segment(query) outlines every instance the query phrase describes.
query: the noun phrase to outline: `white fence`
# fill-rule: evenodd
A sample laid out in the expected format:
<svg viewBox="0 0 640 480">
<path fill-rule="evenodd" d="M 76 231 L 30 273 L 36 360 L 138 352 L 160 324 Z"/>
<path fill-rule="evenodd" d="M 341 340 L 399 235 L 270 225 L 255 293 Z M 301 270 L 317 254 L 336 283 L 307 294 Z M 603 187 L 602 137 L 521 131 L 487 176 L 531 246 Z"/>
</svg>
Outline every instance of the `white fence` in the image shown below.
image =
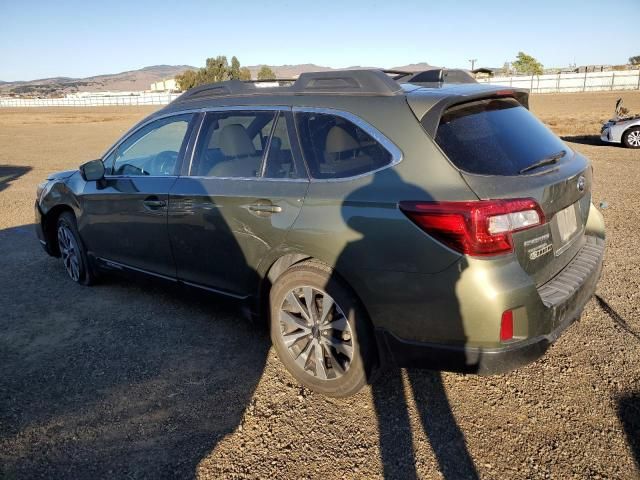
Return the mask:
<svg viewBox="0 0 640 480">
<path fill-rule="evenodd" d="M 487 79 L 479 79 L 480 82 L 528 89 L 533 93 L 579 92 L 592 91 L 623 90 L 633 90 L 640 89 L 640 70 L 630 70 L 628 71 L 594 72 L 586 73 L 569 73 L 534 76 L 495 77 Z"/>
<path fill-rule="evenodd" d="M 167 104 L 177 98 L 180 94 L 176 93 L 146 93 L 138 95 L 124 95 L 66 98 L 30 99 L 4 97 L 0 97 L 0 107 L 40 107 L 59 106 L 76 107 L 99 106 L 131 106 L 154 105 L 162 105 Z"/>
<path fill-rule="evenodd" d="M 528 89 L 533 93 L 576 92 L 618 90 L 640 90 L 640 70 L 630 70 L 628 71 L 594 72 L 577 74 L 573 73 L 533 76 L 494 77 L 487 79 L 479 79 L 480 82 Z M 77 107 L 100 106 L 125 106 L 164 105 L 169 103 L 178 97 L 180 93 L 150 93 L 142 92 L 138 95 L 118 95 L 39 99 L 30 99 L 6 97 L 0 97 L 0 107 L 41 107 L 58 106 Z"/>
</svg>

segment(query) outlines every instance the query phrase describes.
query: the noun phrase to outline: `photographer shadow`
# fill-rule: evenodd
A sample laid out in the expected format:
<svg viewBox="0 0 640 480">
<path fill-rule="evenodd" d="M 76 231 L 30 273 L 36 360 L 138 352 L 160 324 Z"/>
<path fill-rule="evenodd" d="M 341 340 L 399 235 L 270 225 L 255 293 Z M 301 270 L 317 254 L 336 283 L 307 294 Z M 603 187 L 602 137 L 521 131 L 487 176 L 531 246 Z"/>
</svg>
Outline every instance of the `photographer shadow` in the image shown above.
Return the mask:
<svg viewBox="0 0 640 480">
<path fill-rule="evenodd" d="M 378 349 L 382 364 L 372 381 L 372 395 L 379 428 L 381 461 L 385 478 L 394 479 L 418 478 L 418 460 L 413 439 L 410 405 L 411 395 L 419 418 L 419 423 L 431 446 L 441 472 L 445 479 L 478 478 L 478 474 L 471 456 L 467 448 L 464 435 L 457 423 L 448 398 L 441 373 L 424 370 L 406 370 L 406 378 L 400 368 L 383 365 L 394 361 L 385 350 L 384 341 L 378 336 Z M 338 272 L 361 266 L 363 255 L 378 251 L 377 257 L 402 263 L 403 247 L 397 245 L 400 223 L 390 215 L 380 214 L 369 223 L 367 216 L 376 208 L 375 199 L 379 197 L 381 191 L 402 191 L 405 200 L 424 201 L 434 200 L 429 193 L 415 185 L 403 181 L 391 168 L 375 173 L 371 182 L 350 193 L 343 203 L 342 210 L 343 219 L 351 229 L 358 231 L 363 237 L 347 244 L 336 263 Z M 420 288 L 409 285 L 398 289 L 398 282 L 387 286 L 385 272 L 371 270 L 373 284 L 379 289 L 392 289 L 385 292 L 385 299 L 394 298 L 394 306 L 383 306 L 387 311 L 397 309 L 396 316 L 401 315 L 400 309 L 421 309 L 425 304 L 411 304 L 421 297 L 411 288 Z M 456 293 L 453 288 L 449 290 L 438 289 L 438 303 L 456 306 L 457 314 L 447 318 L 426 319 L 423 326 L 447 321 L 446 330 L 449 338 L 466 339 Z M 450 353 L 448 359 L 461 370 L 472 373 L 478 366 L 468 359 L 461 348 L 460 353 Z M 357 330 L 373 328 L 361 323 L 356 325 Z M 380 251 L 382 245 L 394 245 L 386 251 Z M 460 273 L 465 265 L 462 260 Z"/>
</svg>

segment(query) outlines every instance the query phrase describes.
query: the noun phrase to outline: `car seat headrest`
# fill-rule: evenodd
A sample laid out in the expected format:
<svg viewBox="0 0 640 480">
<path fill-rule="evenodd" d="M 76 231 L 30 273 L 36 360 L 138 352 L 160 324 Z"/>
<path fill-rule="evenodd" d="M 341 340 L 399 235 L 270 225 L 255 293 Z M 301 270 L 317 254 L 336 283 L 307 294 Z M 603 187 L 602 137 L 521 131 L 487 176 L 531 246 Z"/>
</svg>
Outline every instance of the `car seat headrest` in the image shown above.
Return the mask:
<svg viewBox="0 0 640 480">
<path fill-rule="evenodd" d="M 339 126 L 333 126 L 328 132 L 326 140 L 326 152 L 334 154 L 352 150 L 359 148 L 358 142 L 345 130 Z"/>
<path fill-rule="evenodd" d="M 244 127 L 240 124 L 231 124 L 223 127 L 220 133 L 220 149 L 224 155 L 228 157 L 249 156 L 255 155 L 256 151 L 254 145 Z"/>
</svg>

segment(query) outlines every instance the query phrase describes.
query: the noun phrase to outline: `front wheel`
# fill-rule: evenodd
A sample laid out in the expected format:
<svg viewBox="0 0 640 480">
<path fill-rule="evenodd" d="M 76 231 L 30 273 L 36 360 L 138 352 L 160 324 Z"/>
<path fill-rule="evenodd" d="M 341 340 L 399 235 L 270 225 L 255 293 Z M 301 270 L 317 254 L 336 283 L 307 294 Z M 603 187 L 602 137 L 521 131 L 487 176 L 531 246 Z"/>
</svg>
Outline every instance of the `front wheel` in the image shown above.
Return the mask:
<svg viewBox="0 0 640 480">
<path fill-rule="evenodd" d="M 626 131 L 623 135 L 622 140 L 625 146 L 629 148 L 640 148 L 640 127 L 635 127 Z"/>
<path fill-rule="evenodd" d="M 95 278 L 91 271 L 86 253 L 78 232 L 74 215 L 69 212 L 65 212 L 60 215 L 57 224 L 57 240 L 60 253 L 66 272 L 73 281 L 85 285 L 89 285 L 93 283 Z"/>
<path fill-rule="evenodd" d="M 336 277 L 330 268 L 316 262 L 304 262 L 291 268 L 275 282 L 270 292 L 271 336 L 276 353 L 289 372 L 302 384 L 315 391 L 333 397 L 344 397 L 357 393 L 367 382 L 375 363 L 375 345 L 366 313 L 353 293 L 340 278 Z"/>
</svg>

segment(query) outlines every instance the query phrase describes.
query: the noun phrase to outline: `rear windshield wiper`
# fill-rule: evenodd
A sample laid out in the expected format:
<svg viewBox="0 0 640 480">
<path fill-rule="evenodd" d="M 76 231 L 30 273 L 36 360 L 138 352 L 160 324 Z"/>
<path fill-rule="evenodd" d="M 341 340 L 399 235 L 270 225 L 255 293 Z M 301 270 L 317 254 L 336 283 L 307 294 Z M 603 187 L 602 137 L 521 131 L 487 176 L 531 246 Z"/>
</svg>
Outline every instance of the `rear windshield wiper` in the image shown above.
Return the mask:
<svg viewBox="0 0 640 480">
<path fill-rule="evenodd" d="M 556 153 L 548 156 L 520 170 L 518 174 L 522 174 L 535 169 L 548 165 L 557 163 L 557 161 L 565 156 L 567 152 L 564 150 Z"/>
</svg>

